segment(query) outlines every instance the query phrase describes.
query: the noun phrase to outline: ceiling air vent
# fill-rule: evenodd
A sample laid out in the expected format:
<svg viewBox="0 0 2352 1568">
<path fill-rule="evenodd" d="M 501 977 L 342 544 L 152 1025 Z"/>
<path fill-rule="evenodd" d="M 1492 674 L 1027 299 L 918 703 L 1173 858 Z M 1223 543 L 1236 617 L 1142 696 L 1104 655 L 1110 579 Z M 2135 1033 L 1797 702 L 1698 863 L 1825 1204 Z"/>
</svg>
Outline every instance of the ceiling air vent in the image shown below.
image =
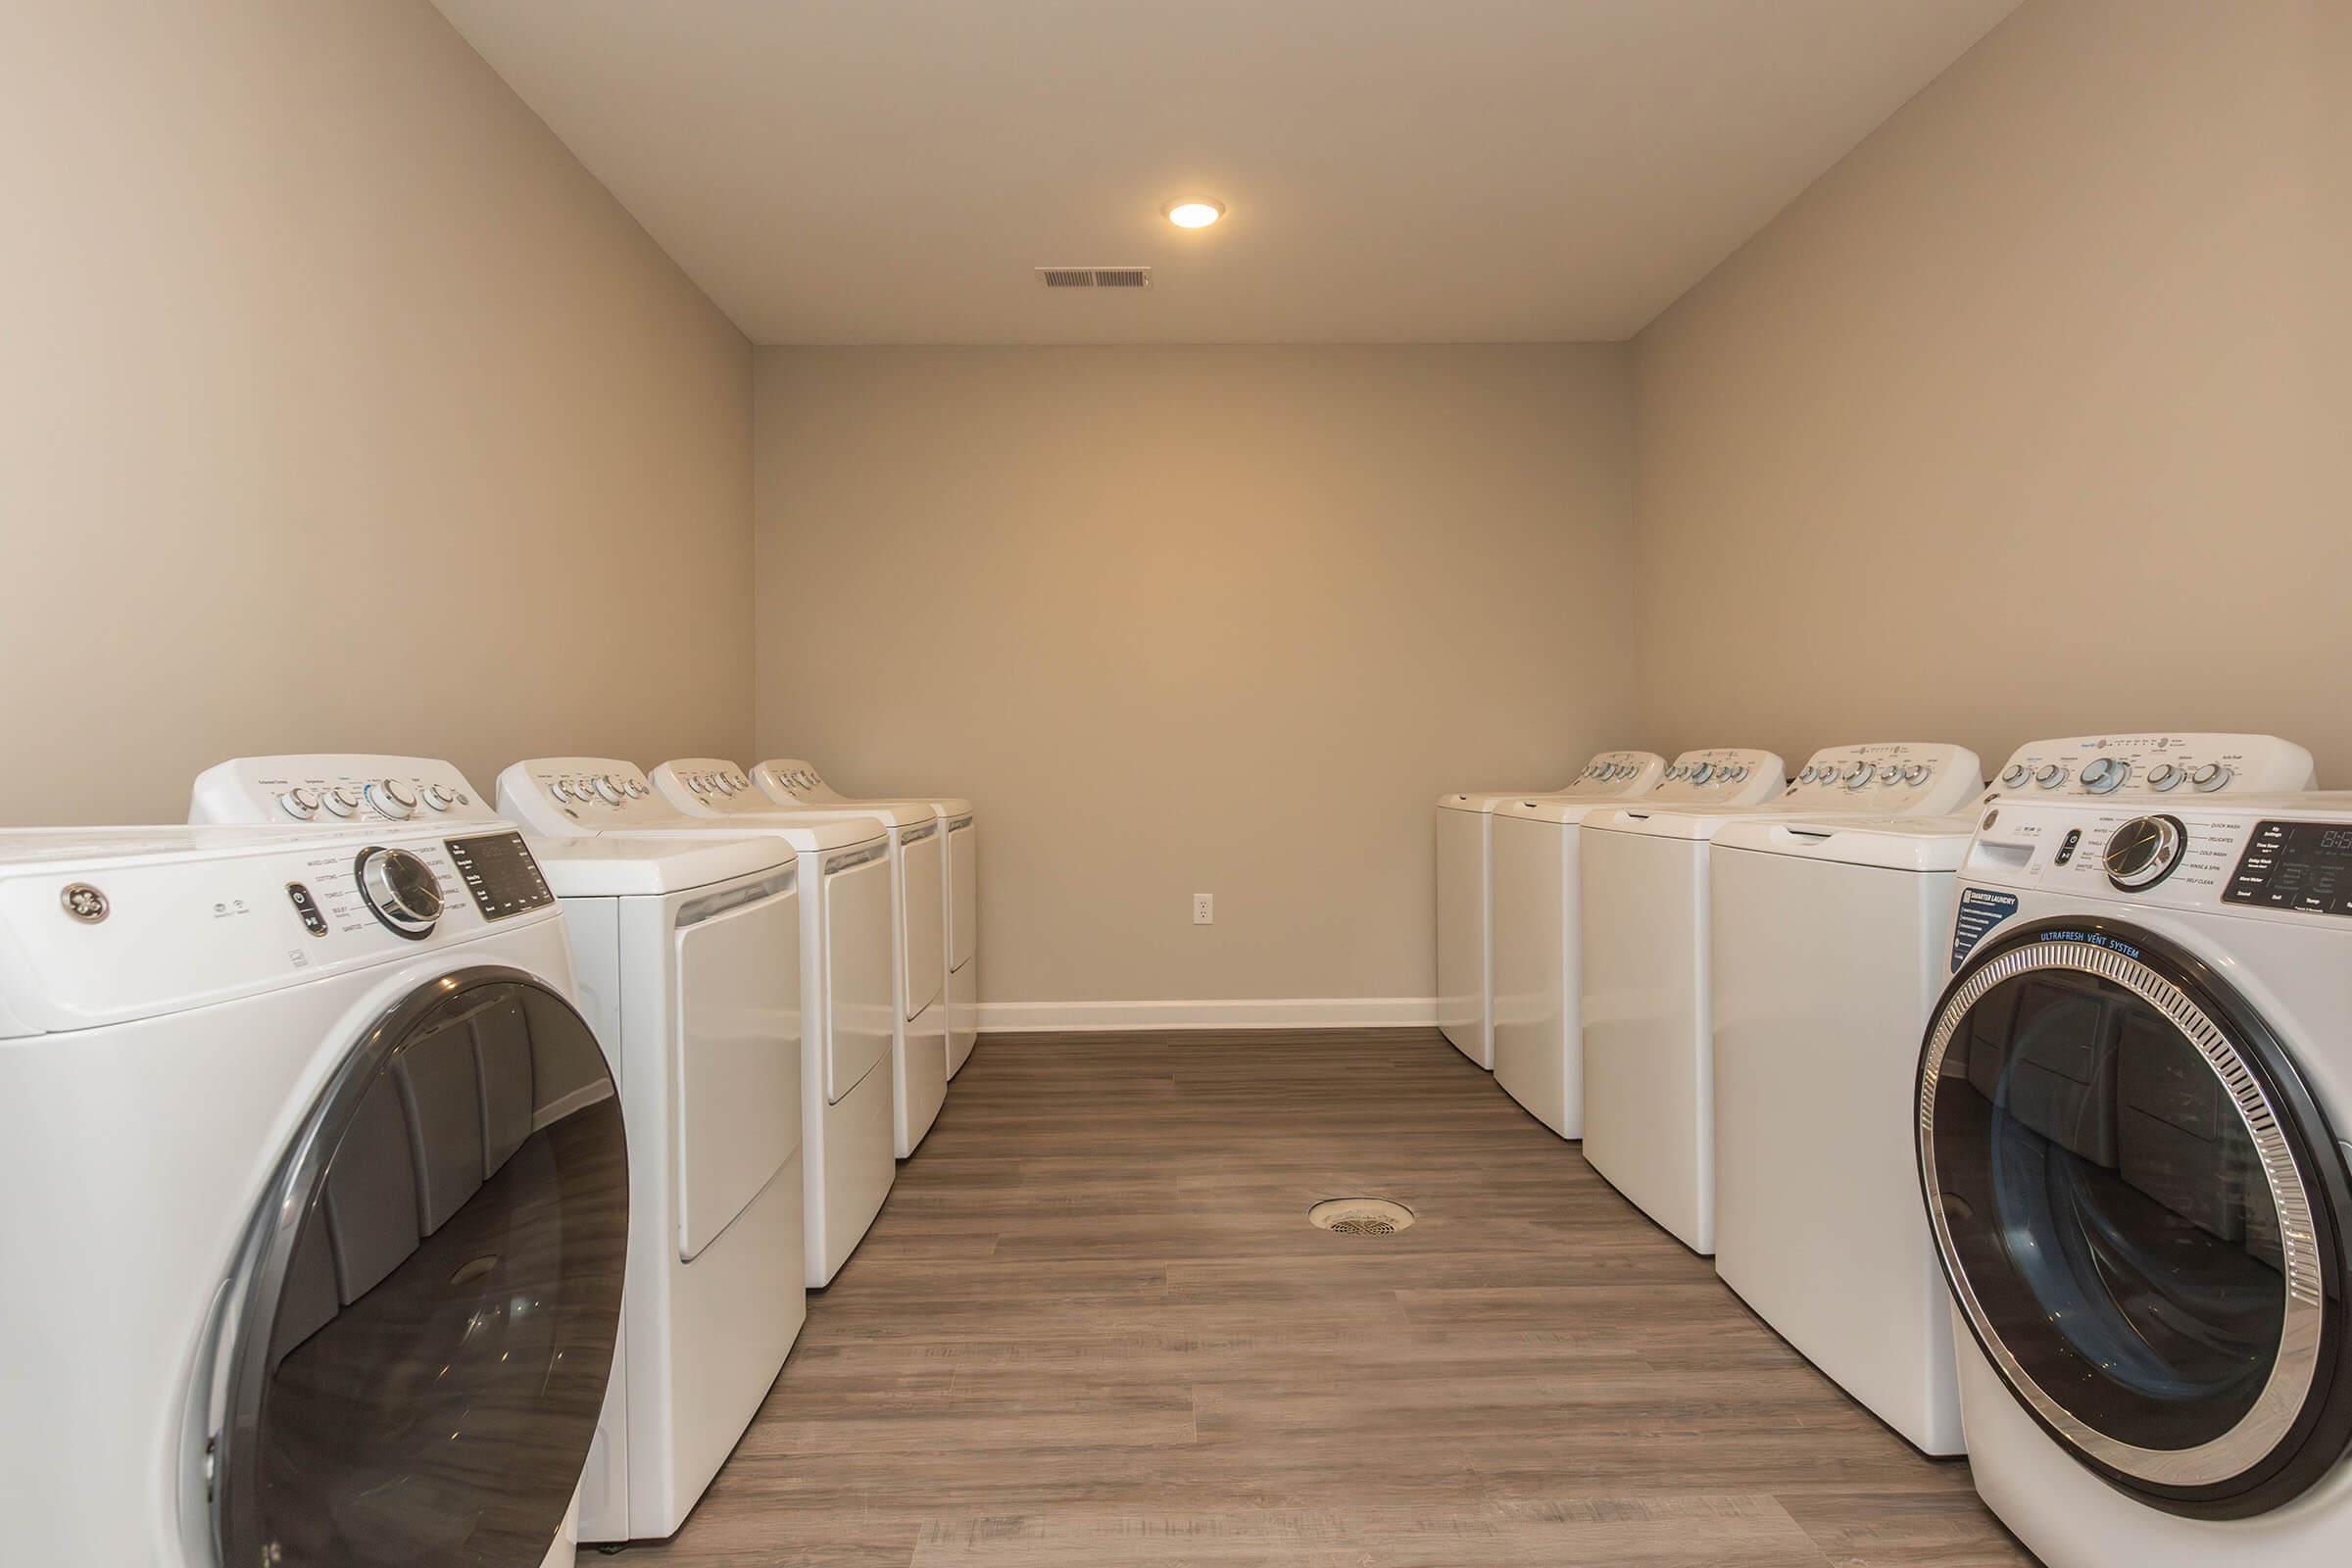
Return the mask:
<svg viewBox="0 0 2352 1568">
<path fill-rule="evenodd" d="M 1144 288 L 1150 285 L 1151 270 L 1148 266 L 1118 268 L 1036 268 L 1035 271 L 1042 284 L 1049 289 L 1081 288 Z"/>
</svg>

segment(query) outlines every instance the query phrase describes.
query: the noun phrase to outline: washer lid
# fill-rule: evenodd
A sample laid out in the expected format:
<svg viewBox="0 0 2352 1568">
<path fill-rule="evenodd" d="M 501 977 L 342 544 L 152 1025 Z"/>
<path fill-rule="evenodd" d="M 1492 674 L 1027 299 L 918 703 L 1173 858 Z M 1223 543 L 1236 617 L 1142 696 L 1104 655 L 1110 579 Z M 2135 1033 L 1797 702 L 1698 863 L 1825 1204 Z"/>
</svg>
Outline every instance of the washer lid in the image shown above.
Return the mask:
<svg viewBox="0 0 2352 1568">
<path fill-rule="evenodd" d="M 1976 823 L 1975 814 L 1923 818 L 1882 817 L 1842 818 L 1834 814 L 1813 818 L 1733 819 L 1720 828 L 1712 840 L 1717 847 L 1919 873 L 1953 872 L 1961 865 Z"/>
<path fill-rule="evenodd" d="M 1511 798 L 1494 808 L 1494 816 L 1571 826 L 1580 823 L 1595 812 L 1622 802 L 1619 798 L 1596 799 L 1568 796 L 1560 797 L 1532 796 Z"/>
<path fill-rule="evenodd" d="M 560 897 L 622 897 L 668 894 L 795 864 L 798 855 L 792 846 L 778 837 L 727 837 L 696 831 L 674 835 L 606 834 L 598 837 L 531 840 L 531 847 L 549 886 Z"/>
<path fill-rule="evenodd" d="M 1724 825 L 1746 815 L 1788 815 L 1787 808 L 1776 805 L 1746 806 L 1613 806 L 1586 816 L 1585 827 L 1650 837 L 1701 842 L 1713 839 Z"/>
<path fill-rule="evenodd" d="M 1474 813 L 1491 814 L 1505 803 L 1531 792 L 1485 791 L 1481 792 L 1454 792 L 1438 797 L 1437 808 Z"/>
</svg>

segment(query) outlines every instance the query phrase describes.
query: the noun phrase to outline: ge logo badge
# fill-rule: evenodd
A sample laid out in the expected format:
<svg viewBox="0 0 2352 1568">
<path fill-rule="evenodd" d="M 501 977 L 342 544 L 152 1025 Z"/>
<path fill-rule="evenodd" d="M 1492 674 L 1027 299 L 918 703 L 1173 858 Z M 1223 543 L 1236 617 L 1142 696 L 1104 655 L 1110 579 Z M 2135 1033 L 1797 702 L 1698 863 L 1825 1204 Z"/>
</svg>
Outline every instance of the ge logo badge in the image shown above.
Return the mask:
<svg viewBox="0 0 2352 1568">
<path fill-rule="evenodd" d="M 61 893 L 61 903 L 68 915 L 80 922 L 94 924 L 106 919 L 110 907 L 106 896 L 95 887 L 81 883 L 68 885 Z"/>
</svg>

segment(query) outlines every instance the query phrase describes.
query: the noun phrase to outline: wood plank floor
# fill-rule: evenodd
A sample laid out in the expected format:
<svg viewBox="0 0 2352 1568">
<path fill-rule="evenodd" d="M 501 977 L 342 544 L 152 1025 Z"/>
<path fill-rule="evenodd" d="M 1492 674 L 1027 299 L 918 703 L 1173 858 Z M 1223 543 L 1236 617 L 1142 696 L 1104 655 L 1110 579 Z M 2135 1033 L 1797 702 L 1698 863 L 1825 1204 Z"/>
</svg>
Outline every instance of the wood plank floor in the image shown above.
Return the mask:
<svg viewBox="0 0 2352 1568">
<path fill-rule="evenodd" d="M 689 1565 L 1281 1565 L 1476 1568 L 1496 1564 L 1983 1565 L 2032 1562 L 1975 1498 L 1964 1463 L 1921 1458 L 1758 1323 L 1697 1258 L 1651 1225 L 1434 1032 L 1359 1032 L 985 1039 L 858 1254 L 812 1309 L 786 1371 L 734 1456 L 678 1536 L 625 1556 Z M 1416 1209 L 1417 1224 L 1393 1238 L 1346 1238 L 1307 1226 L 1310 1202 L 1355 1193 L 1394 1197 Z"/>
</svg>

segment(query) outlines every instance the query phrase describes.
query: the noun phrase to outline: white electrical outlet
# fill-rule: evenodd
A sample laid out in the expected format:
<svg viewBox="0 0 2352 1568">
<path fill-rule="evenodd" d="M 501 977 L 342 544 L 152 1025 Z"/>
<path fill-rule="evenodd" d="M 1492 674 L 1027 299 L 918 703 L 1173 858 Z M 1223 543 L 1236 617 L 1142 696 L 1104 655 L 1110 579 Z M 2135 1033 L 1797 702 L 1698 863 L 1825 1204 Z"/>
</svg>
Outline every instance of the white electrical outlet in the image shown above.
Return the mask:
<svg viewBox="0 0 2352 1568">
<path fill-rule="evenodd" d="M 1200 925 L 1214 924 L 1213 895 L 1206 893 L 1196 893 L 1193 902 L 1193 915 L 1194 923 Z"/>
</svg>

